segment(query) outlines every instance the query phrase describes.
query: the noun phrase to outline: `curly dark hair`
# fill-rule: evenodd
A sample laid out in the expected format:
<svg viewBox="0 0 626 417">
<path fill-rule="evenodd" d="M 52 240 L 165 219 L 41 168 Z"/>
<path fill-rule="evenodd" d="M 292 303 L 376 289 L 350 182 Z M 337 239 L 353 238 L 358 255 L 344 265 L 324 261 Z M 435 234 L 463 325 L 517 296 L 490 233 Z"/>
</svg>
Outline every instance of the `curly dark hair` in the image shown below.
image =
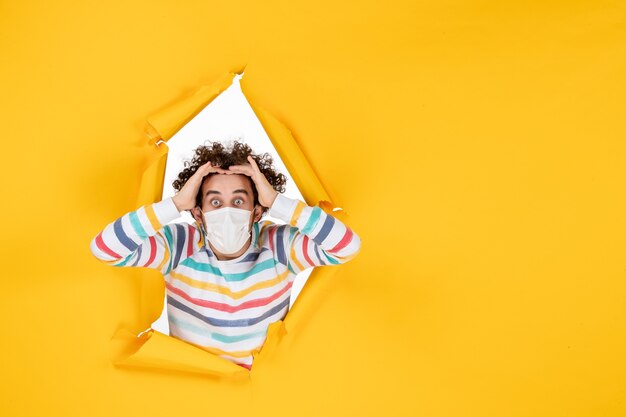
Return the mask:
<svg viewBox="0 0 626 417">
<path fill-rule="evenodd" d="M 261 171 L 275 190 L 280 193 L 284 193 L 287 177 L 281 173 L 278 173 L 272 165 L 273 159 L 271 155 L 267 153 L 259 154 L 254 154 L 249 146 L 242 142 L 235 140 L 227 150 L 222 143 L 217 141 L 208 141 L 210 143 L 207 147 L 207 142 L 195 149 L 193 158 L 184 162 L 185 167 L 178 175 L 177 179 L 173 181 L 172 185 L 177 192 L 180 191 L 189 178 L 196 172 L 199 167 L 211 160 L 212 165 L 221 167 L 223 169 L 227 169 L 232 165 L 240 165 L 248 163 L 247 156 L 251 155 Z M 246 176 L 250 182 L 254 197 L 254 205 L 259 204 L 258 197 L 258 193 L 255 185 L 251 178 Z M 196 199 L 196 206 L 201 207 L 201 194 L 202 186 L 200 186 Z M 216 173 L 211 173 L 205 176 L 202 183 L 208 178 Z M 264 208 L 263 216 L 270 208 Z"/>
</svg>

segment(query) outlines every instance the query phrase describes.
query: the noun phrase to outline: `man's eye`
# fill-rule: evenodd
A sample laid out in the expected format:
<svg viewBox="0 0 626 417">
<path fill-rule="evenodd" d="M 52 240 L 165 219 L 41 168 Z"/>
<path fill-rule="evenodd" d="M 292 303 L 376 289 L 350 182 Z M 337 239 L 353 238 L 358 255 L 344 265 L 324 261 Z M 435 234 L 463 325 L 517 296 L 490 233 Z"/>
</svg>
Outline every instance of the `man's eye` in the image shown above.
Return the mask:
<svg viewBox="0 0 626 417">
<path fill-rule="evenodd" d="M 241 202 L 239 203 L 235 203 L 239 205 L 243 204 L 243 200 L 239 198 L 234 201 L 236 202 Z"/>
<path fill-rule="evenodd" d="M 211 203 L 211 205 L 215 206 L 219 205 L 219 200 L 212 200 Z M 215 204 L 216 203 L 218 204 Z"/>
</svg>

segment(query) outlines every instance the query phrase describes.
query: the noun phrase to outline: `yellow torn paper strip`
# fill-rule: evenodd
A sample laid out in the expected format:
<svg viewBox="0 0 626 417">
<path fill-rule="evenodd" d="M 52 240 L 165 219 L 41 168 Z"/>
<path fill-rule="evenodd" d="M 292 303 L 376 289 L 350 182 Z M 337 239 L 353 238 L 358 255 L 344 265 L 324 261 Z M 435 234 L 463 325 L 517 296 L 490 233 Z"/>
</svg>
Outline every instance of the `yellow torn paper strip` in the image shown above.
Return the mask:
<svg viewBox="0 0 626 417">
<path fill-rule="evenodd" d="M 138 336 L 125 329 L 119 329 L 111 339 L 111 359 L 114 364 L 140 367 L 168 369 L 205 374 L 223 377 L 246 377 L 248 370 L 227 360 L 214 355 L 183 341 L 163 334 L 152 329 Z"/>
<path fill-rule="evenodd" d="M 147 119 L 146 123 L 145 132 L 149 138 L 149 145 L 154 145 L 160 140 L 167 141 L 194 117 L 214 99 L 231 85 L 236 73 L 229 72 L 215 82 L 210 85 L 201 86 L 194 94 L 154 114 Z"/>
</svg>

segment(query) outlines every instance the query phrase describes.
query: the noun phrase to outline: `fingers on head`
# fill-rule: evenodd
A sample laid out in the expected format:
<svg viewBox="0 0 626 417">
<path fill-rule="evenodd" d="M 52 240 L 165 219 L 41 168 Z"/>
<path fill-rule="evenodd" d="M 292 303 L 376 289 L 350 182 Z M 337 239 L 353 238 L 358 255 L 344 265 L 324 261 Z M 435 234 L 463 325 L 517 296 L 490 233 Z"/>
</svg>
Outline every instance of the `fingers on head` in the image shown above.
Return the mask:
<svg viewBox="0 0 626 417">
<path fill-rule="evenodd" d="M 207 173 L 211 166 L 211 164 L 209 161 L 201 166 L 200 167 L 196 172 L 202 171 L 205 175 Z"/>
</svg>

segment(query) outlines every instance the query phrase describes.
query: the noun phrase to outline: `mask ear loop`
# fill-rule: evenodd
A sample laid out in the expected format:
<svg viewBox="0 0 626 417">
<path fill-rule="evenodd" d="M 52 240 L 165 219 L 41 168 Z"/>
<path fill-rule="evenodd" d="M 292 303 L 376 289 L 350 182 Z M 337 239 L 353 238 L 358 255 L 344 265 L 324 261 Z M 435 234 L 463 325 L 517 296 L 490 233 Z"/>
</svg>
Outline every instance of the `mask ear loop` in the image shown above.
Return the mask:
<svg viewBox="0 0 626 417">
<path fill-rule="evenodd" d="M 202 237 L 204 245 L 204 249 L 208 256 L 211 257 L 216 256 L 210 248 L 208 242 L 207 234 L 205 228 L 204 223 L 201 219 L 201 221 L 196 220 L 196 222 L 200 227 L 200 233 L 202 233 Z M 201 210 L 202 216 L 203 214 Z"/>
<path fill-rule="evenodd" d="M 204 226 L 204 224 L 202 220 L 198 220 L 194 218 L 194 219 L 196 223 L 200 228 L 202 234 L 206 237 L 206 232 Z M 192 210 L 189 210 L 190 214 L 192 214 L 192 218 L 193 216 Z M 203 215 L 202 211 L 201 210 L 201 215 Z"/>
<path fill-rule="evenodd" d="M 252 241 L 251 244 L 256 247 L 257 246 L 258 237 L 256 231 L 258 227 L 255 227 L 256 223 L 259 223 L 254 221 L 254 219 L 256 212 L 256 206 L 255 206 L 252 211 L 252 223 L 250 228 L 250 232 L 252 237 Z"/>
</svg>

